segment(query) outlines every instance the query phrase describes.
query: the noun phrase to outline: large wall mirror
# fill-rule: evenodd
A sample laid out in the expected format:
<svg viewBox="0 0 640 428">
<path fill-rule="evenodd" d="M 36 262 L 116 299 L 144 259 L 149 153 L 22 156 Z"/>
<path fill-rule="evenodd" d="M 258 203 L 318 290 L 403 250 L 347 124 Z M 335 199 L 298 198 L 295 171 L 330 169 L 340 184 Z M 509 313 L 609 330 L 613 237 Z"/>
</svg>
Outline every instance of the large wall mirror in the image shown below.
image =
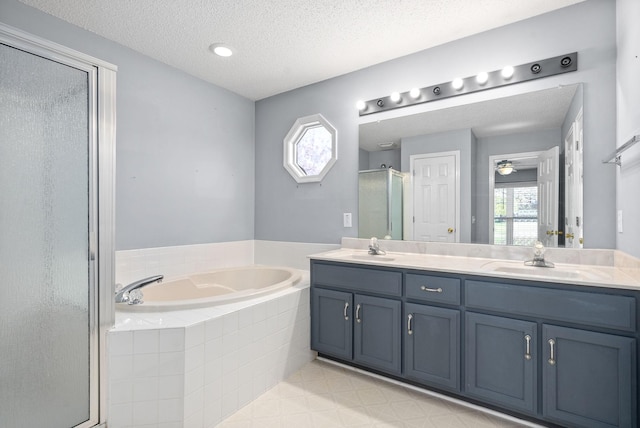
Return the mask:
<svg viewBox="0 0 640 428">
<path fill-rule="evenodd" d="M 538 239 L 548 246 L 581 248 L 584 243 L 582 141 L 582 115 L 583 93 L 581 83 L 438 110 L 361 124 L 359 128 L 360 161 L 359 170 L 359 236 L 422 241 L 477 243 L 504 245 L 530 245 Z"/>
</svg>

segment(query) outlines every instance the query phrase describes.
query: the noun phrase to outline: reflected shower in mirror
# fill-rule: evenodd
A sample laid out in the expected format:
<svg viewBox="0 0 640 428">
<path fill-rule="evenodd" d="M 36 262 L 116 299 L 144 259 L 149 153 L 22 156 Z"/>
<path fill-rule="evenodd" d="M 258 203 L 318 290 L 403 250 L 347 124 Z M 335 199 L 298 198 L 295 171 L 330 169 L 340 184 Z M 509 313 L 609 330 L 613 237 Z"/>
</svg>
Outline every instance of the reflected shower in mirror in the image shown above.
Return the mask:
<svg viewBox="0 0 640 428">
<path fill-rule="evenodd" d="M 583 240 L 582 182 L 582 84 L 576 84 L 407 116 L 361 124 L 359 128 L 360 172 L 393 167 L 403 178 L 402 213 L 395 212 L 386 230 L 378 232 L 378 237 L 424 241 L 475 243 L 503 245 L 528 245 L 539 239 L 547 246 L 561 246 L 581 248 Z M 371 233 L 369 217 L 388 209 L 389 196 L 374 196 L 360 192 L 359 237 L 368 239 Z M 384 201 L 388 205 L 376 207 L 376 200 Z"/>
</svg>

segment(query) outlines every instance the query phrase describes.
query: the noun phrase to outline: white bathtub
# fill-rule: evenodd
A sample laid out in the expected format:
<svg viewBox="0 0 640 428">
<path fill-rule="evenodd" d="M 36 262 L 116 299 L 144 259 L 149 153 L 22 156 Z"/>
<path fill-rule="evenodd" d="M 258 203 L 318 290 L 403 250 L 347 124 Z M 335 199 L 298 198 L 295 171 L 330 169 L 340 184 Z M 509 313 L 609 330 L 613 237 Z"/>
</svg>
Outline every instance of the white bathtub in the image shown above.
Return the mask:
<svg viewBox="0 0 640 428">
<path fill-rule="evenodd" d="M 225 268 L 203 273 L 195 274 L 149 285 L 141 289 L 144 296 L 142 304 L 130 305 L 125 303 L 116 305 L 117 310 L 130 311 L 165 311 L 212 306 L 249 299 L 266 294 L 275 292 L 297 284 L 301 279 L 301 271 L 284 267 L 258 266 L 246 266 L 235 268 Z"/>
</svg>

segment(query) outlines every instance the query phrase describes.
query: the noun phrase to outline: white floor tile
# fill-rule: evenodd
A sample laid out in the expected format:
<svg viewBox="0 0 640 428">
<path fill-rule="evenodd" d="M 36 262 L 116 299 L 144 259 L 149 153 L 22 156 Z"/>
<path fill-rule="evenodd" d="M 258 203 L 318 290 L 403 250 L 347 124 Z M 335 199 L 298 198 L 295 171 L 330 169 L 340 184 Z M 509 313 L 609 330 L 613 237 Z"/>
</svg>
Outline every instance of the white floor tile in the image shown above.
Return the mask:
<svg viewBox="0 0 640 428">
<path fill-rule="evenodd" d="M 249 427 L 275 427 L 286 428 L 293 427 L 316 428 L 357 427 L 396 428 L 435 428 L 458 427 L 509 428 L 525 427 L 524 425 L 431 396 L 323 361 L 315 360 L 305 366 L 249 404 L 217 425 L 222 428 Z"/>
</svg>

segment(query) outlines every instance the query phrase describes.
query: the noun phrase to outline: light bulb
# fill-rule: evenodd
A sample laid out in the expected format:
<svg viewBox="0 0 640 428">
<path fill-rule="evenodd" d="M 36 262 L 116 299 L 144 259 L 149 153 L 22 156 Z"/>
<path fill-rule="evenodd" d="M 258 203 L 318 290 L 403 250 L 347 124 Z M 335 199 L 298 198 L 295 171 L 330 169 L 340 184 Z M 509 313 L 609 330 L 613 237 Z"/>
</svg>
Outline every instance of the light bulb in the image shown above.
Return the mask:
<svg viewBox="0 0 640 428">
<path fill-rule="evenodd" d="M 411 98 L 416 99 L 418 99 L 419 98 L 421 94 L 420 89 L 416 88 L 412 88 L 410 91 L 410 94 Z"/>
<path fill-rule="evenodd" d="M 366 105 L 364 101 L 362 100 L 358 100 L 356 103 L 356 108 L 360 111 L 364 111 L 366 109 Z"/>
<path fill-rule="evenodd" d="M 510 79 L 513 76 L 514 72 L 514 67 L 512 66 L 507 66 L 503 68 L 501 72 L 502 77 L 506 79 Z"/>
<path fill-rule="evenodd" d="M 460 78 L 455 78 L 452 82 L 452 86 L 454 89 L 459 90 L 463 87 L 463 80 Z"/>
<path fill-rule="evenodd" d="M 401 99 L 399 92 L 392 92 L 390 95 L 391 102 L 392 101 L 398 103 Z"/>
<path fill-rule="evenodd" d="M 477 82 L 481 85 L 484 85 L 488 80 L 488 73 L 486 72 L 480 72 L 476 77 Z"/>
</svg>

